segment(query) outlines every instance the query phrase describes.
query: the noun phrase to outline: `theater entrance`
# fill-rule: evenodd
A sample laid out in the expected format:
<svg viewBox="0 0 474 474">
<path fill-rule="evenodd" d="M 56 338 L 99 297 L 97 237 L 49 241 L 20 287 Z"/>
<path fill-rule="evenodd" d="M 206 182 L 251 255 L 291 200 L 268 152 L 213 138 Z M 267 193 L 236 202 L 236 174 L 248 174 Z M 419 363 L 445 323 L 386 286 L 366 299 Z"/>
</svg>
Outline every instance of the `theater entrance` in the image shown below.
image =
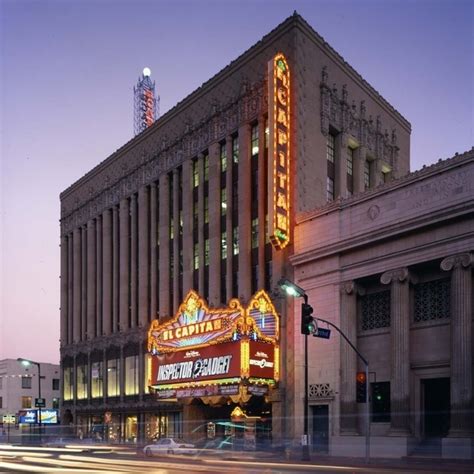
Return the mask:
<svg viewBox="0 0 474 474">
<path fill-rule="evenodd" d="M 421 381 L 422 385 L 422 408 L 423 438 L 438 438 L 445 437 L 448 433 L 450 425 L 450 378 L 434 378 L 432 379 L 425 379 Z"/>
</svg>

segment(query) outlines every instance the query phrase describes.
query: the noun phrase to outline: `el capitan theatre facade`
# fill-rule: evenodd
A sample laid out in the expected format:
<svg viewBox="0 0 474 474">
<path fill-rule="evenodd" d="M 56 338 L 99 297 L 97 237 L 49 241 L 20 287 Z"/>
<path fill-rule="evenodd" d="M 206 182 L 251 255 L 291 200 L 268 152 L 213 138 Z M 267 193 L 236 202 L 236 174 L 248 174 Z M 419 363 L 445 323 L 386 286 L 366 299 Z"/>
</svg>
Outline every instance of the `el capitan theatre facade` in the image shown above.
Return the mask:
<svg viewBox="0 0 474 474">
<path fill-rule="evenodd" d="M 195 291 L 190 290 L 173 319 L 161 324 L 156 320 L 151 323 L 148 334 L 148 383 L 150 390 L 158 400 L 178 401 L 184 405 L 183 431 L 190 433 L 202 426 L 207 432 L 209 423 L 217 425 L 217 431 L 233 431 L 228 426 L 236 426 L 234 410 L 238 407 L 240 416 L 246 424 L 266 420 L 271 424 L 271 406 L 267 401 L 271 390 L 277 385 L 279 377 L 279 318 L 268 295 L 262 290 L 254 295 L 247 306 L 243 306 L 237 299 L 232 299 L 227 308 L 209 309 L 205 302 Z"/>
</svg>

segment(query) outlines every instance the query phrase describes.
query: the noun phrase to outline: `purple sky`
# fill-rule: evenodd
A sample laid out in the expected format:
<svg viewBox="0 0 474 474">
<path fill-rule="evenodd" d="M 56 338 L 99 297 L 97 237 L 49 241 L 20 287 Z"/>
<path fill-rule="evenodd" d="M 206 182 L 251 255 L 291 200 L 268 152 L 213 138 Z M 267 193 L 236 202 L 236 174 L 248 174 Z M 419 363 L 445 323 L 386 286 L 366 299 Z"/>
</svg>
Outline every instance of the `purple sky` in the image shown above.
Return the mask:
<svg viewBox="0 0 474 474">
<path fill-rule="evenodd" d="M 1 24 L 1 185 L 0 358 L 26 357 L 45 362 L 59 362 L 59 193 L 133 137 L 132 88 L 145 65 L 149 66 L 161 97 L 161 113 L 165 112 L 244 51 L 296 10 L 370 83 L 412 123 L 411 170 L 469 149 L 473 144 L 473 34 L 473 2 L 468 0 L 276 1 L 253 0 L 173 1 L 0 0 Z"/>
</svg>

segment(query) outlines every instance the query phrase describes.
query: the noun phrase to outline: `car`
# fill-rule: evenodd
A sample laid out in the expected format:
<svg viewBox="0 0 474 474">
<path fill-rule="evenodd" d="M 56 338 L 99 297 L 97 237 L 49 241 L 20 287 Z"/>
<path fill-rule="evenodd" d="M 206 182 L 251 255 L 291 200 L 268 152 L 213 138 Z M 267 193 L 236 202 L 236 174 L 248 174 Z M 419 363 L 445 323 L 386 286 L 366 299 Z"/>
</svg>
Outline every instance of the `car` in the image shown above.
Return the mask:
<svg viewBox="0 0 474 474">
<path fill-rule="evenodd" d="M 152 444 L 146 445 L 143 449 L 144 454 L 149 457 L 158 455 L 167 454 L 195 454 L 197 450 L 194 444 L 186 443 L 179 440 L 175 440 L 172 438 L 161 438 Z"/>
</svg>

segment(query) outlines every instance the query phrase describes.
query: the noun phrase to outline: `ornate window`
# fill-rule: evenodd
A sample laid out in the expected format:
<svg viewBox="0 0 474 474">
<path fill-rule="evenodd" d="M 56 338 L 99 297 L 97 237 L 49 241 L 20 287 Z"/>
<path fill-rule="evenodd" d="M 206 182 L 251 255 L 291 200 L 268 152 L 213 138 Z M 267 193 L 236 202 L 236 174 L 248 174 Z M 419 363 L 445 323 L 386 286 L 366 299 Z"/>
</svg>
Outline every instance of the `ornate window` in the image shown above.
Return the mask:
<svg viewBox="0 0 474 474">
<path fill-rule="evenodd" d="M 390 290 L 386 290 L 361 296 L 361 331 L 390 327 Z"/>
<path fill-rule="evenodd" d="M 450 278 L 442 279 L 416 284 L 414 288 L 414 322 L 420 322 L 429 321 L 450 318 Z"/>
</svg>

